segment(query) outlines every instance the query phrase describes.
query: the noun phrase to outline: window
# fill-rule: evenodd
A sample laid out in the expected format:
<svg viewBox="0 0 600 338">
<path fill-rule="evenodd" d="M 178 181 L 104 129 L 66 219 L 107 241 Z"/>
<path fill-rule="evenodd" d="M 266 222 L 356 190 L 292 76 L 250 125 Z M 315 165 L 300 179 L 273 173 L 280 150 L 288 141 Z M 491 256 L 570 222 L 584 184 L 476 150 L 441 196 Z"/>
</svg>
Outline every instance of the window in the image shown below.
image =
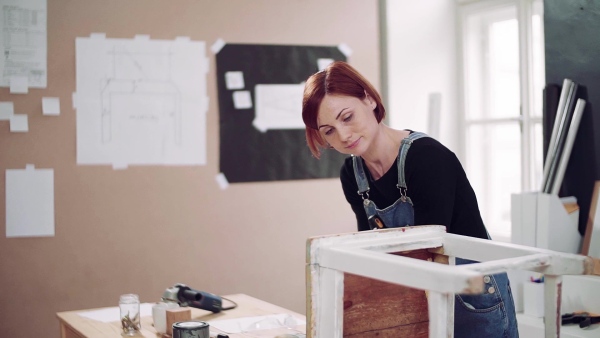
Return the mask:
<svg viewBox="0 0 600 338">
<path fill-rule="evenodd" d="M 477 195 L 482 216 L 489 231 L 495 239 L 509 240 L 511 227 L 511 194 L 540 189 L 542 173 L 542 92 L 545 81 L 544 76 L 543 29 L 542 0 L 483 0 L 461 4 L 459 18 L 462 49 L 462 118 L 460 123 L 464 137 L 461 141 L 464 157 L 465 170 Z"/>
</svg>

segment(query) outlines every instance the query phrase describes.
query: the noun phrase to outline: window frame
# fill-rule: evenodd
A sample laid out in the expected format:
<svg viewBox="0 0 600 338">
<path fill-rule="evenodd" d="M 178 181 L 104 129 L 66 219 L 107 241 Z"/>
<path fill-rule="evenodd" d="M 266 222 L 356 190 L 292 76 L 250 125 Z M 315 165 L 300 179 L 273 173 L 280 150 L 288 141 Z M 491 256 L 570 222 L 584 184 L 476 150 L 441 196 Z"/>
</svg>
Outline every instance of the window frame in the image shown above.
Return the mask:
<svg viewBox="0 0 600 338">
<path fill-rule="evenodd" d="M 458 0 L 458 18 L 457 22 L 459 73 L 458 127 L 459 133 L 458 144 L 464 165 L 468 168 L 468 158 L 466 133 L 470 125 L 518 123 L 521 131 L 520 149 L 521 165 L 521 191 L 538 190 L 537 183 L 535 170 L 535 144 L 543 141 L 534 139 L 536 126 L 541 126 L 542 120 L 542 113 L 536 115 L 534 104 L 534 79 L 533 72 L 534 68 L 533 41 L 533 16 L 538 13 L 543 19 L 543 0 L 494 0 L 462 1 Z M 518 27 L 519 47 L 519 92 L 520 108 L 519 115 L 514 117 L 469 119 L 466 113 L 468 96 L 467 89 L 468 74 L 465 65 L 467 57 L 467 42 L 470 34 L 467 30 L 467 21 L 470 16 L 475 15 L 494 16 L 490 12 L 495 11 L 500 12 L 511 6 L 515 8 Z M 495 239 L 510 241 L 510 228 L 507 232 L 499 233 L 491 232 Z M 543 20 L 541 20 L 541 38 L 543 42 Z M 483 106 L 489 102 L 489 98 L 484 98 Z M 486 62 L 485 57 L 481 58 L 482 65 Z M 483 74 L 482 81 L 486 81 L 485 76 L 488 74 Z M 508 195 L 506 200 L 511 201 Z"/>
</svg>

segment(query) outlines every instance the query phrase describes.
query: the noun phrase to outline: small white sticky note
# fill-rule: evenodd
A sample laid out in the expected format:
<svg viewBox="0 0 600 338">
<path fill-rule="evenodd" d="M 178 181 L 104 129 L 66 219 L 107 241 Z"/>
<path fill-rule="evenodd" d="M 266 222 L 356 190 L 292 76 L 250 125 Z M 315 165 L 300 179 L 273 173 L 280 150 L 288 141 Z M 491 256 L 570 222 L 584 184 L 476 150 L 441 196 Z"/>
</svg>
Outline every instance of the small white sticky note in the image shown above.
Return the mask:
<svg viewBox="0 0 600 338">
<path fill-rule="evenodd" d="M 225 77 L 226 85 L 227 89 L 243 89 L 245 85 L 244 82 L 243 72 L 241 71 L 230 71 L 225 73 Z"/>
<path fill-rule="evenodd" d="M 175 39 L 175 41 L 182 42 L 190 42 L 191 40 L 189 36 L 177 36 Z"/>
<path fill-rule="evenodd" d="M 347 57 L 351 56 L 352 52 L 352 50 L 347 44 L 343 43 L 342 43 L 338 45 L 338 49 Z"/>
<path fill-rule="evenodd" d="M 43 115 L 51 115 L 55 116 L 60 115 L 60 101 L 58 97 L 43 97 L 42 100 L 42 107 Z"/>
<path fill-rule="evenodd" d="M 150 40 L 150 35 L 140 34 L 136 35 L 134 37 L 135 40 L 141 40 L 146 41 Z"/>
<path fill-rule="evenodd" d="M 220 188 L 224 190 L 224 189 L 228 188 L 229 184 L 228 180 L 227 179 L 223 173 L 218 173 L 215 178 Z"/>
<path fill-rule="evenodd" d="M 28 132 L 28 115 L 24 114 L 15 114 L 10 117 L 10 131 L 13 132 Z"/>
<path fill-rule="evenodd" d="M 251 95 L 249 91 L 234 91 L 233 94 L 234 107 L 237 109 L 247 109 L 252 108 L 252 100 Z"/>
<path fill-rule="evenodd" d="M 35 169 L 35 166 L 32 164 L 26 164 L 26 166 L 25 170 L 27 171 L 31 171 Z"/>
<path fill-rule="evenodd" d="M 320 71 L 324 70 L 327 66 L 333 62 L 334 62 L 334 59 L 326 58 L 319 58 L 318 60 L 317 58 L 318 70 Z"/>
<path fill-rule="evenodd" d="M 10 120 L 10 117 L 13 116 L 14 112 L 14 106 L 13 102 L 0 102 L 0 120 Z"/>
<path fill-rule="evenodd" d="M 211 51 L 215 54 L 216 54 L 224 47 L 225 43 L 225 41 L 220 38 L 216 40 L 211 47 Z"/>
<path fill-rule="evenodd" d="M 28 85 L 28 77 L 26 76 L 11 76 L 9 82 L 10 80 L 10 93 L 13 94 L 27 94 L 29 86 Z"/>
</svg>

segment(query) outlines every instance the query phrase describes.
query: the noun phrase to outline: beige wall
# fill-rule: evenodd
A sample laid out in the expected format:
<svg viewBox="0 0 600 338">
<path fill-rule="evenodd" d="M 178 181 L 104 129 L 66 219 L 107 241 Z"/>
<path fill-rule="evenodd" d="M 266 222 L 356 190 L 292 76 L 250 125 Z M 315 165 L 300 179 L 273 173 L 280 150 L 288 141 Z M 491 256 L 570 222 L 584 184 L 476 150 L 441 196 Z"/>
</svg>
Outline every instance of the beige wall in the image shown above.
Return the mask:
<svg viewBox="0 0 600 338">
<path fill-rule="evenodd" d="M 8 88 L 0 88 L 0 101 L 13 101 L 17 113 L 28 114 L 30 132 L 10 134 L 7 121 L 0 121 L 0 170 L 24 168 L 29 162 L 39 168 L 54 168 L 56 236 L 51 238 L 0 238 L 1 336 L 6 337 L 56 337 L 59 333 L 55 312 L 117 305 L 120 293 L 137 292 L 143 302 L 157 302 L 165 288 L 179 281 L 197 289 L 219 294 L 245 293 L 300 312 L 305 313 L 305 239 L 313 235 L 355 231 L 354 216 L 344 200 L 339 181 L 334 179 L 234 184 L 222 191 L 214 179 L 218 172 L 219 132 L 214 53 L 207 52 L 211 62 L 208 77 L 209 108 L 207 122 L 207 165 L 191 167 L 134 167 L 116 172 L 109 166 L 76 166 L 76 114 L 72 107 L 71 95 L 75 90 L 75 37 L 87 37 L 94 32 L 105 32 L 108 38 L 131 38 L 136 34 L 147 34 L 156 39 L 173 39 L 177 36 L 188 36 L 194 40 L 206 41 L 209 46 L 219 38 L 231 43 L 334 45 L 346 42 L 354 52 L 348 60 L 374 83 L 379 85 L 379 54 L 377 1 L 350 0 L 225 0 L 48 0 L 48 85 L 46 89 L 31 89 L 28 95 L 10 95 Z M 41 116 L 42 96 L 60 96 L 62 112 L 58 117 Z M 0 179 L 0 219 L 5 220 L 5 179 Z"/>
</svg>

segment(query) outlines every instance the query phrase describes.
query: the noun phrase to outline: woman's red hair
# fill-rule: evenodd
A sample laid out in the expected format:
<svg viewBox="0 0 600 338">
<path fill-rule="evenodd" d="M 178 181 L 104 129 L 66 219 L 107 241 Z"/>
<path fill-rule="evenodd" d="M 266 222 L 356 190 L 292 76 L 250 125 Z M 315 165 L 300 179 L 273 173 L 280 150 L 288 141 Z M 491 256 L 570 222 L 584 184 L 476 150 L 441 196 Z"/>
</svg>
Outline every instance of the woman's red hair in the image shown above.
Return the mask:
<svg viewBox="0 0 600 338">
<path fill-rule="evenodd" d="M 335 61 L 325 69 L 312 75 L 307 79 L 304 90 L 302 106 L 302 116 L 306 129 L 306 138 L 308 146 L 315 157 L 320 159 L 321 148 L 326 148 L 327 143 L 318 131 L 317 119 L 320 105 L 325 95 L 339 95 L 356 97 L 362 100 L 368 95 L 376 102 L 376 107 L 374 110 L 375 117 L 379 123 L 385 116 L 385 109 L 380 96 L 371 83 L 346 62 L 340 61 Z"/>
</svg>

